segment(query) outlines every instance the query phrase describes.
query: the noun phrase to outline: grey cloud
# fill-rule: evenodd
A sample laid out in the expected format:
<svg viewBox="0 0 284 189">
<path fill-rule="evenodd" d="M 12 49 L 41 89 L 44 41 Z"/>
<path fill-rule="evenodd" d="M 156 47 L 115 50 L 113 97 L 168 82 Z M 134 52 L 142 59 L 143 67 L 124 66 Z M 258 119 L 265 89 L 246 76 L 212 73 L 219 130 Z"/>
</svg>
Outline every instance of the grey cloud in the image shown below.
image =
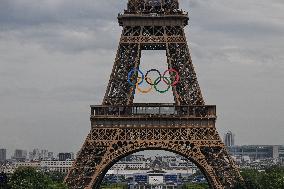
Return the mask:
<svg viewBox="0 0 284 189">
<path fill-rule="evenodd" d="M 120 7 L 125 6 L 122 1 L 105 1 L 95 2 L 91 0 L 79 1 L 70 1 L 64 0 L 52 1 L 41 1 L 27 0 L 23 1 L 15 0 L 4 0 L 0 7 L 0 38 L 7 38 L 8 35 L 11 39 L 21 41 L 24 43 L 34 43 L 39 44 L 43 47 L 51 51 L 64 51 L 72 53 L 80 51 L 99 49 L 109 49 L 113 47 L 117 41 L 120 31 L 119 27 L 114 18 L 117 16 L 118 11 L 116 12 L 109 7 Z"/>
<path fill-rule="evenodd" d="M 251 39 L 257 36 L 263 36 L 276 35 L 284 37 L 283 34 L 284 25 L 282 21 L 284 17 L 282 13 L 284 9 L 284 3 L 276 0 L 270 1 L 269 5 L 263 0 L 257 1 L 257 3 L 254 1 L 233 1 L 219 0 L 215 1 L 209 0 L 200 1 L 192 0 L 187 3 L 186 5 L 190 6 L 192 3 L 194 8 L 190 13 L 192 13 L 192 19 L 197 21 L 192 24 L 196 27 L 202 27 L 204 30 L 212 32 L 223 32 L 231 37 L 236 38 L 249 38 Z M 195 14 L 196 11 L 199 14 Z"/>
<path fill-rule="evenodd" d="M 11 25 L 17 24 L 21 26 L 40 25 L 48 23 L 66 23 L 70 22 L 74 23 L 86 23 L 86 21 L 93 21 L 93 24 L 102 20 L 112 20 L 113 16 L 117 14 L 110 7 L 122 8 L 122 4 L 124 7 L 123 1 L 119 2 L 114 0 L 97 2 L 92 0 L 77 1 L 63 0 L 51 0 L 47 1 L 27 0 L 2 0 L 0 10 L 0 23 L 4 24 Z"/>
<path fill-rule="evenodd" d="M 107 25 L 102 28 L 99 27 L 95 29 L 84 27 L 76 26 L 64 26 L 52 25 L 50 26 L 40 27 L 36 27 L 14 33 L 14 37 L 18 38 L 22 40 L 27 43 L 31 43 L 30 42 L 39 44 L 48 50 L 53 51 L 64 51 L 72 53 L 83 51 L 92 51 L 100 49 L 112 49 L 118 40 L 119 35 L 116 34 L 119 32 L 117 28 L 113 28 L 111 25 Z"/>
</svg>

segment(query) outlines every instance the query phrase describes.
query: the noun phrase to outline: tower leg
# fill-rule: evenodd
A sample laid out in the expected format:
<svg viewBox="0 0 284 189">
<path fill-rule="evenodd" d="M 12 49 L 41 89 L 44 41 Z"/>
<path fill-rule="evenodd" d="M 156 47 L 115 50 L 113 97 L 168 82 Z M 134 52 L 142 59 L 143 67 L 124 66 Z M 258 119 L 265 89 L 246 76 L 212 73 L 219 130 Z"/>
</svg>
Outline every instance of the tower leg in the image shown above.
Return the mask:
<svg viewBox="0 0 284 189">
<path fill-rule="evenodd" d="M 186 41 L 184 41 L 180 43 L 167 43 L 167 51 L 168 63 L 169 69 L 176 69 L 180 76 L 180 82 L 178 82 L 176 86 L 173 87 L 173 91 L 176 103 L 179 105 L 186 105 L 184 104 L 190 105 L 205 105 L 202 95 L 197 79 L 191 59 L 188 47 L 187 46 Z"/>
<path fill-rule="evenodd" d="M 133 86 L 131 86 L 128 82 L 128 73 L 134 68 L 138 68 L 140 63 L 141 51 L 141 45 L 139 44 L 131 43 L 133 44 L 125 43 L 120 43 L 118 50 L 117 55 L 110 78 L 106 93 L 103 102 L 104 105 L 124 105 L 131 104 L 133 100 L 134 96 L 133 95 Z"/>
<path fill-rule="evenodd" d="M 70 189 L 98 189 L 102 180 L 109 168 L 122 158 L 133 153 L 146 150 L 163 150 L 173 152 L 183 156 L 195 163 L 199 169 L 203 172 L 206 177 L 208 182 L 213 189 L 230 189 L 240 177 L 238 170 L 235 164 L 232 160 L 220 139 L 215 127 L 204 128 L 196 127 L 169 128 L 159 129 L 153 127 L 130 129 L 121 127 L 119 128 L 110 128 L 92 128 L 91 132 L 88 136 L 84 144 L 82 149 L 79 153 L 74 166 L 70 171 L 65 181 Z"/>
</svg>

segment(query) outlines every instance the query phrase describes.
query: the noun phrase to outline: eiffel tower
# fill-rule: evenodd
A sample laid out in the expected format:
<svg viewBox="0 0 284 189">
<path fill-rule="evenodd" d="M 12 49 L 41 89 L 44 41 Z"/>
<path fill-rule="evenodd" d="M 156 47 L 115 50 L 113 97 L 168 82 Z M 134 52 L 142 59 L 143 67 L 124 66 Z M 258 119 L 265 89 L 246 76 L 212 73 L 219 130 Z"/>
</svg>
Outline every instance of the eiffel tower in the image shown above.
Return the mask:
<svg viewBox="0 0 284 189">
<path fill-rule="evenodd" d="M 216 118 L 216 105 L 205 105 L 191 58 L 184 31 L 184 27 L 188 25 L 189 15 L 179 9 L 179 0 L 128 0 L 127 10 L 118 15 L 118 20 L 123 29 L 116 58 L 102 105 L 91 106 L 91 130 L 78 154 L 73 166 L 66 177 L 65 182 L 70 189 L 98 189 L 105 174 L 116 162 L 127 155 L 146 150 L 163 150 L 180 154 L 196 164 L 205 176 L 211 188 L 218 189 L 233 188 L 236 183 L 242 180 L 238 168 L 230 156 L 219 136 L 215 126 Z M 171 85 L 175 103 L 171 104 L 153 103 L 133 103 L 135 92 L 143 79 L 153 85 L 147 78 L 138 75 L 142 50 L 166 50 L 169 75 L 168 79 L 160 75 L 160 80 L 169 80 L 165 82 Z M 174 86 L 173 84 L 177 79 L 177 73 L 179 75 L 178 81 Z M 171 72 L 174 69 L 178 73 Z M 154 85 L 158 83 L 157 78 Z"/>
</svg>

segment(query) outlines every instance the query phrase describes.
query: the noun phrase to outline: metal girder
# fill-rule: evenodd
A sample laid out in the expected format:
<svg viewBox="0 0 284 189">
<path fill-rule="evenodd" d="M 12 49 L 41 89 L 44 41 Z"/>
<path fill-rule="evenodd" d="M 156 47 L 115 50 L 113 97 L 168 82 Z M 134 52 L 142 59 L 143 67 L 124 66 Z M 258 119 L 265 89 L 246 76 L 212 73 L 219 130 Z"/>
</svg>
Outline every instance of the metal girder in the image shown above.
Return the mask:
<svg viewBox="0 0 284 189">
<path fill-rule="evenodd" d="M 125 12 L 126 14 L 129 13 L 135 14 L 144 13 L 159 13 L 168 14 L 177 13 L 179 8 L 179 5 L 178 0 L 129 0 L 128 4 L 128 8 Z"/>
<path fill-rule="evenodd" d="M 106 94 L 104 98 L 103 104 L 108 105 L 123 105 L 132 104 L 133 100 L 133 91 L 136 88 L 129 84 L 127 80 L 129 71 L 134 68 L 139 68 L 141 55 L 141 51 L 145 49 L 148 50 L 159 50 L 163 49 L 166 50 L 168 66 L 169 68 L 173 68 L 178 71 L 181 77 L 181 81 L 177 85 L 173 87 L 175 102 L 179 105 L 185 104 L 190 105 L 204 105 L 204 102 L 191 59 L 184 32 L 182 27 L 178 26 L 125 26 L 121 38 L 116 60 L 113 69 L 109 82 Z M 132 79 L 137 80 L 137 77 Z"/>
<path fill-rule="evenodd" d="M 108 128 L 93 128 L 87 138 L 78 156 L 76 161 L 65 182 L 67 183 L 70 189 L 98 188 L 107 170 L 115 163 L 122 158 L 133 153 L 150 149 L 170 151 L 181 155 L 187 158 L 197 165 L 204 174 L 212 188 L 216 189 L 231 188 L 240 177 L 238 169 L 232 160 L 219 137 L 215 127 L 202 128 L 200 127 L 174 128 L 170 128 L 158 129 L 154 127 L 145 128 L 142 126 L 139 128 L 133 129 L 116 127 Z"/>
</svg>

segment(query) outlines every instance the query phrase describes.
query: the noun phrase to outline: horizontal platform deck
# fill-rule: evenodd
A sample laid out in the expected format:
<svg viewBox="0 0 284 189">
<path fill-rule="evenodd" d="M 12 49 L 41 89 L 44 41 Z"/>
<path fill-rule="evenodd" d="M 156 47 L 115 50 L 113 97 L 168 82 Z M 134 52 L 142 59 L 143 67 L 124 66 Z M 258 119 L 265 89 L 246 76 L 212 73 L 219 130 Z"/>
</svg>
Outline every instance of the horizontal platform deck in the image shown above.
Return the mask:
<svg viewBox="0 0 284 189">
<path fill-rule="evenodd" d="M 189 118 L 201 119 L 204 118 L 210 118 L 217 119 L 216 112 L 216 105 L 194 106 L 184 105 L 180 106 L 176 106 L 173 104 L 164 104 L 142 103 L 140 104 L 134 104 L 130 106 L 115 106 L 93 105 L 91 107 L 91 118 L 134 118 L 132 119 L 139 118 L 137 119 L 146 118 L 173 118 L 177 119 L 182 118 L 188 119 Z"/>
</svg>

